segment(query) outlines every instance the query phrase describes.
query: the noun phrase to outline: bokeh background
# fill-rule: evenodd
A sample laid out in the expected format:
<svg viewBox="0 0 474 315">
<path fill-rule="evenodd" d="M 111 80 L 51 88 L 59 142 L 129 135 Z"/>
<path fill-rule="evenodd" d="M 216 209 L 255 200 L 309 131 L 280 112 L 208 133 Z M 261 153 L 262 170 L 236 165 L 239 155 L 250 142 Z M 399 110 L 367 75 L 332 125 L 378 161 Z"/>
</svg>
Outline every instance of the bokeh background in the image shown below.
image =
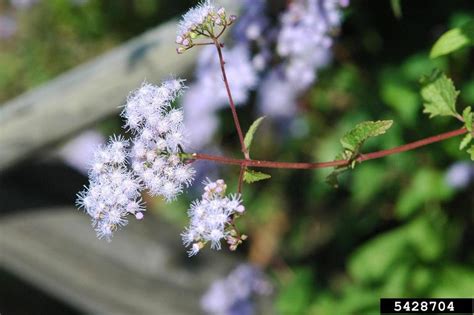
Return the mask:
<svg viewBox="0 0 474 315">
<path fill-rule="evenodd" d="M 123 229 L 110 245 L 94 239 L 93 231 L 76 228 L 75 222 L 86 215 L 74 210 L 75 195 L 87 182 L 85 167 L 92 148 L 113 133 L 121 133 L 121 120 L 114 112 L 78 131 L 20 158 L 0 171 L 0 240 L 4 245 L 0 255 L 0 314 L 84 314 L 92 311 L 112 314 L 114 309 L 106 306 L 137 296 L 144 297 L 138 303 L 154 303 L 154 285 L 169 291 L 170 300 L 183 298 L 169 288 L 192 287 L 179 304 L 190 304 L 185 313 L 202 313 L 200 299 L 215 279 L 225 277 L 237 264 L 246 263 L 265 271 L 264 282 L 273 288 L 262 291 L 264 298 L 249 295 L 233 310 L 238 314 L 377 314 L 379 297 L 474 297 L 474 170 L 467 154 L 458 150 L 459 139 L 452 139 L 416 150 L 364 163 L 342 176 L 339 188 L 335 190 L 324 182 L 330 170 L 307 171 L 269 170 L 272 179 L 243 187 L 247 214 L 239 223 L 250 239 L 236 251 L 207 252 L 204 258 L 187 258 L 178 233 L 186 223 L 186 208 L 200 193 L 199 182 L 206 177 L 226 179 L 231 189 L 235 188 L 239 169 L 198 162 L 198 179 L 190 192 L 171 204 L 147 197 L 148 211 L 145 220 Z M 341 24 L 334 32 L 334 43 L 330 49 L 331 61 L 318 70 L 316 80 L 297 97 L 292 110 L 283 116 L 269 114 L 256 136 L 252 150 L 254 158 L 288 161 L 331 161 L 340 150 L 339 137 L 363 120 L 394 119 L 394 125 L 387 134 L 367 142 L 364 152 L 388 148 L 461 127 L 451 118 L 430 119 L 423 114 L 418 79 L 435 68 L 443 69 L 461 92 L 457 108 L 474 105 L 474 49 L 466 48 L 445 57 L 429 59 L 430 48 L 443 32 L 474 18 L 474 3 L 470 1 L 401 1 L 401 13 L 397 11 L 395 1 L 362 1 L 352 1 L 342 12 Z M 0 0 L 0 104 L 0 116 L 8 114 L 9 100 L 38 87 L 45 86 L 62 73 L 120 47 L 125 42 L 182 14 L 197 1 L 135 0 Z M 215 106 L 214 114 L 217 119 L 212 133 L 198 150 L 239 156 L 238 143 L 228 108 Z M 101 307 L 85 307 L 88 301 L 77 288 L 81 277 L 93 277 L 114 265 L 126 264 L 131 254 L 132 259 L 127 273 L 111 272 L 105 281 L 110 281 L 111 293 L 107 295 L 93 294 Z M 68 262 L 66 257 L 90 257 L 76 283 L 66 276 L 77 271 L 75 265 L 61 269 L 61 278 L 54 275 L 34 278 L 35 266 L 34 262 L 52 243 L 51 261 Z M 253 87 L 238 109 L 245 130 L 261 113 L 261 94 Z M 276 24 L 288 2 L 268 0 L 265 12 L 270 24 Z M 56 232 L 46 229 L 29 234 L 39 221 L 45 227 L 59 228 L 71 236 L 49 242 Z M 115 287 L 138 278 L 145 279 L 129 297 Z M 191 84 L 200 74 L 193 71 L 194 60 L 182 75 Z M 42 246 L 22 247 L 29 235 L 41 238 Z M 33 262 L 25 268 L 16 267 L 16 256 Z M 171 266 L 176 267 L 167 281 L 159 281 Z M 178 57 L 157 56 L 162 64 Z M 169 233 L 156 235 L 164 226 L 170 227 Z M 130 90 L 122 90 L 120 97 L 124 102 Z M 134 313 L 134 301 L 129 301 L 129 314 Z M 81 247 L 74 247 L 73 239 L 81 239 Z M 157 314 L 166 314 L 157 301 Z M 104 261 L 92 259 L 99 255 L 108 256 Z M 200 279 L 188 276 L 203 271 Z M 192 124 L 196 128 L 205 124 L 197 120 Z M 258 36 L 274 36 L 270 30 Z M 109 252 L 119 252 L 115 261 Z M 149 245 L 150 239 L 160 245 Z M 174 43 L 165 44 L 174 50 Z M 29 259 L 22 252 L 32 253 Z M 132 83 L 137 85 L 147 77 Z M 282 92 L 270 89 L 270 94 Z"/>
</svg>

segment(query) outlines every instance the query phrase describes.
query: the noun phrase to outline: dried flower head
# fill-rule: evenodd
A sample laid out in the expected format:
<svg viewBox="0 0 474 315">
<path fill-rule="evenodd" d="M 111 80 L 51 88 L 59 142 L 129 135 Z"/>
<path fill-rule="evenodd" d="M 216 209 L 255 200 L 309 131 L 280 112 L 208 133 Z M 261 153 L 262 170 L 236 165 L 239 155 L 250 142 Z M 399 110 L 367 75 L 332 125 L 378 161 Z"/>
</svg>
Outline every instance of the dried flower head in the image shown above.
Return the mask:
<svg viewBox="0 0 474 315">
<path fill-rule="evenodd" d="M 184 245 L 191 247 L 188 253 L 191 256 L 197 254 L 209 241 L 211 244 L 211 248 L 221 250 L 221 240 L 226 240 L 229 245 L 231 250 L 235 250 L 237 247 L 246 237 L 245 235 L 239 235 L 235 228 L 233 221 L 245 211 L 240 195 L 225 195 L 227 186 L 223 180 L 220 179 L 214 182 L 208 180 L 205 183 L 204 192 L 201 200 L 197 200 L 192 203 L 188 213 L 190 220 L 190 225 L 182 234 L 183 241 Z"/>
</svg>

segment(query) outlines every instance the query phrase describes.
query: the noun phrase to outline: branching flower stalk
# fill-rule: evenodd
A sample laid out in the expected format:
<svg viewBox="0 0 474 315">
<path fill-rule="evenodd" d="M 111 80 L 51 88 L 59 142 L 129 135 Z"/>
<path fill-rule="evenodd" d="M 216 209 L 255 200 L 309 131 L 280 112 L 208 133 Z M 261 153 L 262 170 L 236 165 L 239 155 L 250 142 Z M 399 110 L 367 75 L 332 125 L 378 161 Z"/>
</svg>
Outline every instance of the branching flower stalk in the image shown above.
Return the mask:
<svg viewBox="0 0 474 315">
<path fill-rule="evenodd" d="M 250 159 L 248 160 L 231 158 L 223 156 L 195 153 L 184 155 L 186 159 L 197 161 L 202 160 L 212 161 L 220 164 L 237 165 L 244 167 L 266 168 L 283 169 L 319 169 L 332 167 L 345 166 L 349 165 L 353 161 L 346 159 L 323 162 L 282 162 Z M 412 150 L 424 146 L 458 136 L 468 133 L 467 128 L 462 128 L 444 133 L 419 140 L 403 145 L 389 149 L 364 154 L 360 154 L 353 160 L 359 162 L 381 158 L 387 156 Z"/>
<path fill-rule="evenodd" d="M 145 83 L 129 95 L 122 114 L 126 121 L 124 128 L 133 134 L 131 141 L 118 137 L 112 138 L 107 146 L 98 149 L 91 167 L 89 187 L 79 193 L 77 202 L 91 217 L 93 226 L 99 238 L 110 240 L 114 231 L 127 224 L 130 215 L 141 221 L 145 209 L 141 196 L 141 191 L 146 190 L 153 196 L 160 196 L 168 202 L 172 201 L 192 183 L 195 172 L 192 166 L 193 162 L 203 160 L 240 167 L 237 194 L 226 194 L 227 186 L 223 179 L 205 181 L 202 197 L 191 204 L 188 213 L 191 222 L 182 235 L 184 245 L 189 247 L 188 254 L 194 256 L 209 243 L 212 249 L 221 249 L 221 242 L 225 241 L 231 250 L 235 250 L 248 237 L 237 229 L 236 220 L 247 212 L 243 204 L 242 191 L 243 181 L 251 182 L 269 178 L 267 174 L 252 172 L 247 168 L 304 169 L 316 169 L 334 167 L 336 179 L 341 170 L 354 167 L 358 163 L 416 149 L 434 143 L 465 134 L 459 149 L 467 147 L 473 138 L 473 114 L 468 106 L 461 115 L 455 109 L 456 98 L 459 93 L 449 79 L 437 72 L 423 79 L 422 95 L 425 103 L 425 112 L 433 116 L 451 116 L 461 121 L 465 127 L 388 149 L 369 153 L 361 153 L 360 147 L 369 138 L 383 134 L 392 125 L 392 121 L 372 121 L 360 123 L 340 140 L 344 150 L 335 160 L 327 162 L 285 162 L 250 159 L 249 149 L 253 136 L 262 118 L 254 122 L 244 138 L 226 71 L 223 50 L 224 45 L 219 39 L 237 17 L 228 15 L 224 8 L 216 9 L 211 0 L 207 0 L 186 13 L 179 24 L 176 40 L 178 53 L 183 53 L 195 46 L 214 45 L 217 51 L 223 81 L 244 159 L 198 153 L 185 153 L 186 137 L 183 108 L 176 108 L 172 103 L 185 91 L 184 80 L 171 79 L 158 86 Z M 474 145 L 468 151 L 474 160 Z M 246 178 L 247 173 L 254 177 L 250 179 Z"/>
<path fill-rule="evenodd" d="M 216 9 L 210 1 L 206 1 L 188 11 L 183 17 L 179 25 L 176 43 L 181 46 L 177 48 L 177 53 L 182 53 L 195 46 L 202 45 L 208 45 L 213 44 L 216 48 L 218 54 L 222 76 L 226 90 L 235 126 L 239 139 L 242 151 L 244 155 L 245 159 L 250 159 L 249 154 L 245 144 L 242 130 L 236 109 L 225 68 L 225 63 L 222 50 L 224 45 L 220 42 L 220 38 L 228 27 L 235 21 L 236 17 L 235 15 L 228 16 L 224 8 Z M 211 42 L 195 42 L 200 37 L 207 38 Z"/>
<path fill-rule="evenodd" d="M 227 94 L 229 100 L 229 104 L 231 109 L 234 122 L 235 126 L 239 139 L 242 151 L 246 160 L 250 159 L 249 153 L 244 142 L 244 138 L 242 130 L 236 109 L 227 77 L 225 69 L 225 63 L 222 51 L 223 44 L 219 43 L 219 37 L 213 38 L 218 54 L 219 58 L 222 75 Z M 239 178 L 239 184 L 241 181 L 239 176 Z"/>
</svg>

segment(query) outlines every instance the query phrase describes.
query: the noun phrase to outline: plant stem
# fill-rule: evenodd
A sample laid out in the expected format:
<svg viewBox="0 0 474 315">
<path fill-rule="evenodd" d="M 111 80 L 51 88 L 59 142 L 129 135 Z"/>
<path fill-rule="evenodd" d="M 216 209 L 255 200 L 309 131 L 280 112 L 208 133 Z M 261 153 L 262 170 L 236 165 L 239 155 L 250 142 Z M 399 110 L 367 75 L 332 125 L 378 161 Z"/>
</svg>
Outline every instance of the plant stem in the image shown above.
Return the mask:
<svg viewBox="0 0 474 315">
<path fill-rule="evenodd" d="M 189 156 L 189 160 L 204 160 L 213 161 L 217 163 L 235 165 L 239 165 L 242 169 L 246 167 L 268 168 L 289 169 L 315 169 L 342 166 L 346 166 L 352 162 L 349 160 L 338 160 L 327 162 L 316 162 L 312 163 L 298 162 L 282 162 L 258 160 L 246 159 L 238 159 L 222 156 L 194 153 Z M 438 142 L 467 133 L 468 132 L 466 128 L 459 129 L 426 138 L 410 143 L 390 149 L 365 154 L 361 154 L 355 159 L 357 162 L 361 162 L 411 150 L 433 143 Z"/>
<path fill-rule="evenodd" d="M 408 151 L 433 143 L 438 142 L 460 135 L 467 133 L 469 131 L 465 128 L 459 129 L 437 135 L 423 139 L 410 143 L 396 147 L 391 149 L 383 150 L 371 153 L 365 154 L 361 154 L 357 159 L 358 162 L 374 159 L 397 153 Z"/>
<path fill-rule="evenodd" d="M 243 177 L 245 172 L 246 167 L 244 166 L 246 165 L 241 165 L 240 168 L 240 172 L 238 182 L 238 193 L 241 194 L 242 192 Z"/>
<path fill-rule="evenodd" d="M 213 36 L 213 40 L 217 50 L 219 56 L 220 66 L 228 98 L 230 107 L 232 112 L 234 122 L 238 135 L 241 146 L 241 150 L 243 153 L 246 160 L 251 160 L 247 149 L 245 145 L 244 138 L 240 124 L 235 106 L 227 77 L 225 69 L 225 62 L 223 56 L 221 43 L 219 42 L 218 38 L 214 37 Z"/>
</svg>

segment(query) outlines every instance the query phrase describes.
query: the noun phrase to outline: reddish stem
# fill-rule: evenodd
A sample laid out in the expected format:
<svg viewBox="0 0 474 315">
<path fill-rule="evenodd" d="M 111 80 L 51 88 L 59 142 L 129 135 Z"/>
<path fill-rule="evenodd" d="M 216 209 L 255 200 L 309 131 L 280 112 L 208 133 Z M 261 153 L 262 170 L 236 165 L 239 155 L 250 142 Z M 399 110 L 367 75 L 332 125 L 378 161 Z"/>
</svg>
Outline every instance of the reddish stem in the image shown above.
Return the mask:
<svg viewBox="0 0 474 315">
<path fill-rule="evenodd" d="M 193 153 L 191 159 L 196 160 L 206 160 L 224 164 L 237 165 L 241 165 L 241 176 L 242 174 L 242 169 L 246 167 L 274 168 L 287 169 L 315 169 L 348 165 L 352 161 L 346 160 L 338 160 L 327 162 L 304 163 L 292 162 L 282 162 L 258 160 L 229 158 L 229 157 L 195 153 Z M 463 128 L 430 137 L 407 144 L 390 149 L 375 152 L 366 154 L 362 154 L 355 160 L 358 162 L 380 158 L 386 156 L 411 150 L 433 143 L 438 142 L 467 133 L 467 128 Z"/>
<path fill-rule="evenodd" d="M 234 122 L 238 135 L 241 146 L 242 151 L 246 160 L 249 160 L 250 158 L 249 154 L 244 141 L 244 137 L 242 131 L 233 99 L 230 88 L 225 69 L 225 62 L 223 56 L 221 44 L 217 38 L 213 38 L 219 56 L 220 66 L 227 94 L 229 100 L 229 104 L 232 112 Z"/>
<path fill-rule="evenodd" d="M 242 193 L 242 189 L 243 179 L 246 167 L 243 165 L 241 165 L 240 168 L 240 172 L 238 182 L 238 193 L 240 194 Z"/>
<path fill-rule="evenodd" d="M 357 161 L 360 162 L 368 160 L 375 159 L 389 155 L 403 152 L 415 149 L 419 147 L 427 145 L 433 143 L 438 142 L 460 135 L 464 134 L 468 132 L 466 128 L 459 129 L 437 135 L 423 139 L 410 143 L 396 147 L 391 149 L 383 150 L 371 153 L 365 154 L 361 154 Z"/>
</svg>

